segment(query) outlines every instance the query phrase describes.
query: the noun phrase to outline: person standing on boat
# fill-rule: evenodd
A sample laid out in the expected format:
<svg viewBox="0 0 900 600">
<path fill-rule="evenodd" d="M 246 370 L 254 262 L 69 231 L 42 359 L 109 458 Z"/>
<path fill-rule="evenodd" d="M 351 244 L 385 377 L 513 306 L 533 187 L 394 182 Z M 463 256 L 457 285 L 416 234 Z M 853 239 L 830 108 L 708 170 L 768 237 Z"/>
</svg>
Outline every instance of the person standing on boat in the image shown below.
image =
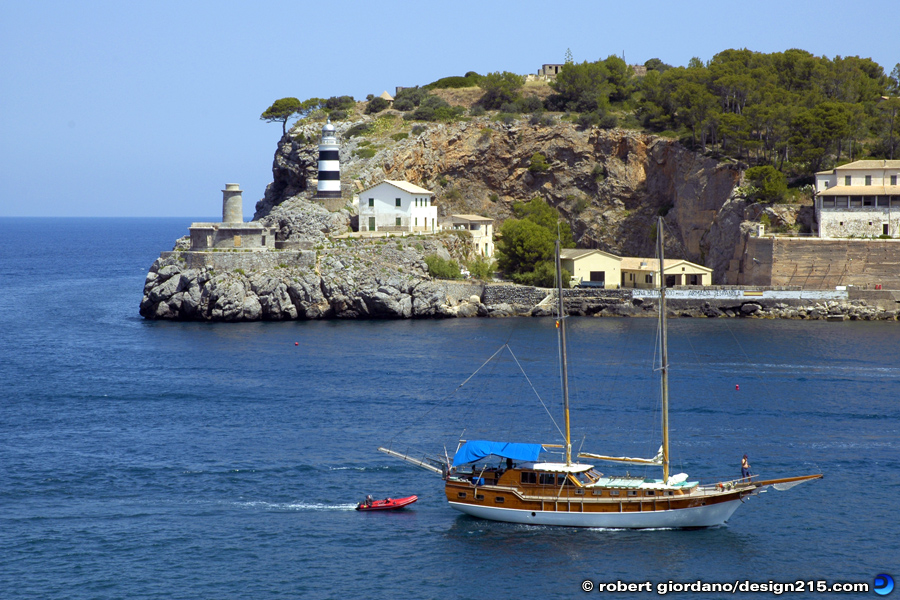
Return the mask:
<svg viewBox="0 0 900 600">
<path fill-rule="evenodd" d="M 748 461 L 748 457 L 745 453 L 742 460 L 741 469 L 742 478 L 745 480 L 750 480 L 750 466 Z"/>
</svg>

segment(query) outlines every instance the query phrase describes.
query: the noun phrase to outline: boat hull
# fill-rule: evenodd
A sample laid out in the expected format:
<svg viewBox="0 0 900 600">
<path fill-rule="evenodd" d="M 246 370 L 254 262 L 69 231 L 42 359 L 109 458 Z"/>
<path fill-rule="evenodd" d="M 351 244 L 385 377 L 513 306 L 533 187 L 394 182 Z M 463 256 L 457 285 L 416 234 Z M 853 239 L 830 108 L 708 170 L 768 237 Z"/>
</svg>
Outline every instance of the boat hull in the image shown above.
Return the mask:
<svg viewBox="0 0 900 600">
<path fill-rule="evenodd" d="M 664 528 L 698 528 L 719 526 L 724 524 L 741 504 L 741 499 L 736 499 L 703 506 L 645 512 L 608 512 L 596 513 L 530 510 L 483 506 L 450 501 L 450 506 L 459 511 L 472 516 L 485 519 L 522 524 L 579 527 L 643 529 Z"/>
<path fill-rule="evenodd" d="M 357 511 L 365 512 L 374 511 L 397 510 L 409 505 L 417 501 L 418 497 L 415 495 L 409 497 L 394 499 L 389 499 L 374 501 L 371 505 L 367 505 L 364 503 L 359 503 L 356 508 Z"/>
</svg>

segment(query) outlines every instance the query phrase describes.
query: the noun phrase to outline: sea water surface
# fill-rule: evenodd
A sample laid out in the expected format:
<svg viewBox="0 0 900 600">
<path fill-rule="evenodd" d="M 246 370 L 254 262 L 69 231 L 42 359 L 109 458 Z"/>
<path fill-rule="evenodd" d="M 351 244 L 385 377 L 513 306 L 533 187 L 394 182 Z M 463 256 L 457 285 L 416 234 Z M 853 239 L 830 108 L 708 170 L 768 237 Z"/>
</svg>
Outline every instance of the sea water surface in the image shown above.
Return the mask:
<svg viewBox="0 0 900 600">
<path fill-rule="evenodd" d="M 725 527 L 688 531 L 632 531 L 536 527 L 481 521 L 448 508 L 439 477 L 375 451 L 380 444 L 434 454 L 453 453 L 460 438 L 559 443 L 562 416 L 554 321 L 548 318 L 216 324 L 145 321 L 137 315 L 145 273 L 158 254 L 186 232 L 190 219 L 3 219 L 0 229 L 0 598 L 582 598 L 582 581 L 672 582 L 796 581 L 867 582 L 882 572 L 900 576 L 897 513 L 900 460 L 900 323 L 680 319 L 670 321 L 672 453 L 676 470 L 707 481 L 736 478 L 745 452 L 755 472 L 767 478 L 822 472 L 825 479 L 748 499 Z M 659 445 L 659 405 L 654 360 L 655 322 L 651 319 L 569 319 L 573 433 L 576 450 L 651 456 Z M 418 503 L 396 513 L 358 513 L 353 508 L 368 492 L 379 498 L 418 494 Z M 459 386 L 506 342 L 510 346 L 468 382 Z M 721 597 L 683 592 L 674 597 Z"/>
</svg>

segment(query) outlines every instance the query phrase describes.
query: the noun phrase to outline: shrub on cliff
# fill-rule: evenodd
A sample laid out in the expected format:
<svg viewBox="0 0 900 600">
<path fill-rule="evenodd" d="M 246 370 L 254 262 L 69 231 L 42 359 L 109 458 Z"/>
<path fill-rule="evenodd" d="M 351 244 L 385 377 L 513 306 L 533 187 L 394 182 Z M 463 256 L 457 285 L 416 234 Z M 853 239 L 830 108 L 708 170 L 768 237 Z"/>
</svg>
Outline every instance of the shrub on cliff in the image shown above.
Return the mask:
<svg viewBox="0 0 900 600">
<path fill-rule="evenodd" d="M 400 111 L 409 111 L 420 105 L 422 101 L 428 94 L 424 88 L 415 87 L 405 88 L 396 93 L 393 108 Z"/>
<path fill-rule="evenodd" d="M 344 135 L 345 138 L 349 138 L 357 136 L 361 136 L 366 134 L 372 132 L 373 126 L 369 123 L 358 123 L 347 130 L 347 131 Z"/>
<path fill-rule="evenodd" d="M 536 153 L 532 155 L 528 169 L 531 173 L 541 173 L 549 170 L 550 166 L 546 161 L 546 157 L 540 153 Z"/>
<path fill-rule="evenodd" d="M 464 76 L 455 76 L 445 77 L 424 86 L 423 87 L 428 90 L 433 89 L 447 89 L 475 87 L 483 77 L 476 72 L 470 71 Z"/>
<path fill-rule="evenodd" d="M 507 103 L 515 103 L 519 98 L 519 92 L 524 83 L 524 77 L 510 72 L 494 72 L 486 75 L 478 82 L 478 86 L 485 91 L 479 102 L 487 109 L 498 109 L 503 105 Z"/>
<path fill-rule="evenodd" d="M 428 269 L 429 274 L 433 277 L 444 279 L 461 279 L 462 277 L 459 266 L 455 261 L 444 259 L 435 254 L 431 254 L 424 258 Z"/>
<path fill-rule="evenodd" d="M 466 265 L 473 278 L 481 280 L 487 280 L 491 279 L 494 271 L 494 262 L 490 257 L 476 256 L 473 260 L 469 261 Z"/>
<path fill-rule="evenodd" d="M 352 109 L 355 105 L 355 101 L 353 97 L 348 95 L 342 96 L 334 96 L 327 99 L 324 103 L 325 108 L 329 111 L 334 110 L 342 110 L 346 111 Z"/>
<path fill-rule="evenodd" d="M 373 97 L 368 103 L 365 110 L 366 114 L 372 114 L 380 112 L 390 107 L 390 102 L 384 98 L 378 97 Z"/>
<path fill-rule="evenodd" d="M 405 115 L 405 119 L 427 121 L 453 121 L 459 118 L 465 112 L 464 108 L 457 106 L 451 106 L 443 99 L 432 95 L 428 95 L 421 100 L 419 107 Z"/>
<path fill-rule="evenodd" d="M 766 202 L 777 202 L 783 199 L 787 192 L 787 183 L 785 175 L 771 166 L 770 165 L 749 168 L 745 173 L 745 178 L 750 187 L 748 190 L 748 198 L 754 200 Z"/>
</svg>

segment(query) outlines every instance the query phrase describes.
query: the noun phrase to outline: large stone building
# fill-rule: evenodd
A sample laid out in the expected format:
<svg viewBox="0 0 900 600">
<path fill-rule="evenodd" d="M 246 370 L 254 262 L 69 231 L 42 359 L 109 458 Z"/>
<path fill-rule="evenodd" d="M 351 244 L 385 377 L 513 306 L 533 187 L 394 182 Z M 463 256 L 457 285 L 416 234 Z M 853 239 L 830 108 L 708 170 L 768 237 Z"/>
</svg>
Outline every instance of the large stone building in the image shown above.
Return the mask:
<svg viewBox="0 0 900 600">
<path fill-rule="evenodd" d="M 900 186 L 897 181 L 900 176 L 900 160 L 861 160 L 838 167 L 830 171 L 816 173 L 816 191 L 815 206 L 819 238 L 869 238 L 887 236 L 894 238 L 900 237 Z"/>
<path fill-rule="evenodd" d="M 430 191 L 405 181 L 384 180 L 359 192 L 359 231 L 406 232 L 434 232 L 438 230 L 437 215 L 437 208 L 434 202 L 434 193 Z"/>
</svg>

